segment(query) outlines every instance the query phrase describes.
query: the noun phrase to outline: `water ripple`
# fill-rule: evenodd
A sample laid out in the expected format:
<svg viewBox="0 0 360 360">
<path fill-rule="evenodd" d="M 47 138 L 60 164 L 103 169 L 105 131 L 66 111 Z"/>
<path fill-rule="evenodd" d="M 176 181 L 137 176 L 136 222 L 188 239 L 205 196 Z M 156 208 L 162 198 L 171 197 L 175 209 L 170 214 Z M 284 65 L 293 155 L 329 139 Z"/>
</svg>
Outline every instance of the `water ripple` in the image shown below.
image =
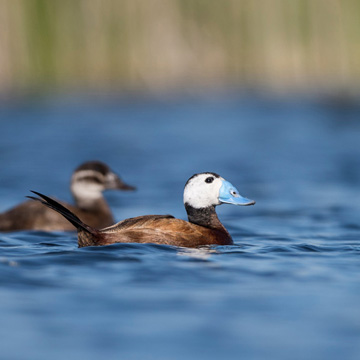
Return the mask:
<svg viewBox="0 0 360 360">
<path fill-rule="evenodd" d="M 118 244 L 102 247 L 77 248 L 76 233 L 29 231 L 0 234 L 0 240 L 1 354 L 4 359 L 70 360 L 84 358 L 90 360 L 102 358 L 158 360 L 201 359 L 358 359 L 360 351 L 360 217 L 359 116 L 357 107 L 346 113 L 354 120 L 345 126 L 342 115 L 312 101 L 273 101 L 254 96 L 243 98 L 234 94 L 222 100 L 215 96 L 209 100 L 181 99 L 174 101 L 137 100 L 132 103 L 74 100 L 71 104 L 46 102 L 10 106 L 0 109 L 2 169 L 0 189 L 2 212 L 22 200 L 30 188 L 71 201 L 68 184 L 72 169 L 88 159 L 105 160 L 139 190 L 133 193 L 106 192 L 106 197 L 117 219 L 152 213 L 169 213 L 181 218 L 186 217 L 181 201 L 184 181 L 195 172 L 210 170 L 217 172 L 237 186 L 242 194 L 258 201 L 254 207 L 218 206 L 219 217 L 235 240 L 233 246 L 206 246 L 196 249 L 149 244 Z"/>
</svg>

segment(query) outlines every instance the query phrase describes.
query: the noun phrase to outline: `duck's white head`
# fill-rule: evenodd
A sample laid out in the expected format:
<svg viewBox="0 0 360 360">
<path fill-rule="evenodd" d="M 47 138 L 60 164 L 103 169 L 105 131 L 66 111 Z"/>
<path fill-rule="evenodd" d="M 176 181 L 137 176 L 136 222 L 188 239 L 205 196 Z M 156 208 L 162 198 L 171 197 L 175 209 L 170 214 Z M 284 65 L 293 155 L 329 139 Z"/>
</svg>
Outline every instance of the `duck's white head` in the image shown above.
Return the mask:
<svg viewBox="0 0 360 360">
<path fill-rule="evenodd" d="M 210 172 L 206 172 L 193 175 L 186 183 L 184 191 L 184 204 L 196 209 L 205 208 L 219 205 L 224 203 L 236 205 L 254 205 L 255 201 L 242 197 L 233 185 L 217 174 Z"/>
<path fill-rule="evenodd" d="M 71 190 L 75 199 L 79 202 L 84 204 L 84 203 L 93 201 L 102 197 L 102 192 L 108 189 L 129 190 L 135 190 L 135 188 L 124 183 L 117 174 L 112 171 L 106 164 L 99 161 L 89 161 L 79 166 L 74 172 L 71 179 Z"/>
</svg>

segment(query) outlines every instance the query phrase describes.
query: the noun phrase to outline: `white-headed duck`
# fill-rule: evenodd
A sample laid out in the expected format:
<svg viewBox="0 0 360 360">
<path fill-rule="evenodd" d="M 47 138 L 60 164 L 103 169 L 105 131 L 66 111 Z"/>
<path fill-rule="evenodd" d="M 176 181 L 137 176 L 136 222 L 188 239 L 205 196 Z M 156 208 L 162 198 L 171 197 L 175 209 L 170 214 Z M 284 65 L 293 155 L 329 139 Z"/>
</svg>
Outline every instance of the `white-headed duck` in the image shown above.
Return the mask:
<svg viewBox="0 0 360 360">
<path fill-rule="evenodd" d="M 99 161 L 89 161 L 79 166 L 73 173 L 71 180 L 71 191 L 75 201 L 75 205 L 72 205 L 60 202 L 89 225 L 96 228 L 102 228 L 113 224 L 114 220 L 110 209 L 102 193 L 106 189 L 129 190 L 134 190 L 135 188 L 124 183 L 117 174 L 112 171 L 107 165 Z M 74 227 L 60 215 L 36 202 L 32 201 L 26 201 L 5 212 L 0 215 L 0 231 L 37 230 L 52 231 L 56 230 L 63 231 L 73 231 Z"/>
<path fill-rule="evenodd" d="M 223 203 L 237 205 L 252 205 L 256 202 L 242 197 L 233 185 L 215 173 L 207 172 L 193 175 L 186 183 L 184 191 L 184 203 L 189 221 L 177 219 L 170 215 L 153 215 L 141 216 L 124 220 L 112 226 L 99 230 L 85 223 L 70 211 L 54 200 L 42 194 L 35 192 L 41 198 L 29 197 L 39 201 L 62 215 L 78 229 L 78 247 L 107 245 L 115 243 L 131 243 L 129 242 L 163 244 L 187 247 L 195 247 L 203 245 L 229 245 L 233 244 L 231 236 L 219 220 L 214 207 Z"/>
</svg>

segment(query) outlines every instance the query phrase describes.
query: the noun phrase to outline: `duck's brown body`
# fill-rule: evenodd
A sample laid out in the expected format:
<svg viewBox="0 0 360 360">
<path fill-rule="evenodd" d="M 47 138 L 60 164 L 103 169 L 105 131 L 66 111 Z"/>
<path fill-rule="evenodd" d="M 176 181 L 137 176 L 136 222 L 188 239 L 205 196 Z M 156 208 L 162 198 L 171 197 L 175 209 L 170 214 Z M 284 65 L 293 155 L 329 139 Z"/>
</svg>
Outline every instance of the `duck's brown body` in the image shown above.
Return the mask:
<svg viewBox="0 0 360 360">
<path fill-rule="evenodd" d="M 115 243 L 129 243 L 133 242 L 142 243 L 153 243 L 187 247 L 194 247 L 211 244 L 220 245 L 231 245 L 233 242 L 230 235 L 222 225 L 216 228 L 210 228 L 198 225 L 179 219 L 177 219 L 170 215 L 148 215 L 127 219 L 107 228 L 90 232 L 83 229 L 78 229 L 78 243 L 79 247 L 92 246 L 107 245 Z"/>
<path fill-rule="evenodd" d="M 0 231 L 6 232 L 8 231 L 31 230 L 56 231 L 74 231 L 74 226 L 69 223 L 64 217 L 39 203 L 32 201 L 27 201 L 1 214 L 0 215 Z M 115 222 L 109 207 L 104 199 L 102 198 L 95 202 L 91 208 L 85 209 L 61 202 L 61 204 L 79 217 L 84 220 L 84 222 L 96 228 L 103 228 L 109 226 Z"/>
</svg>

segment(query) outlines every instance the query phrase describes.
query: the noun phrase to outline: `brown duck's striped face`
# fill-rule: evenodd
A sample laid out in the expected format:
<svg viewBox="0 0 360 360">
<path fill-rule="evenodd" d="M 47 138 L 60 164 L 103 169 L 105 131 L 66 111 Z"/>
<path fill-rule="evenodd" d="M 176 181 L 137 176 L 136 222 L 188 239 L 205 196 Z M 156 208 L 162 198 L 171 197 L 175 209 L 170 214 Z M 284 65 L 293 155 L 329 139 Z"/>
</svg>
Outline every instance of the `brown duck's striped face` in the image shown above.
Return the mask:
<svg viewBox="0 0 360 360">
<path fill-rule="evenodd" d="M 106 164 L 96 161 L 92 161 L 83 164 L 74 171 L 71 181 L 71 189 L 75 197 L 80 197 L 89 199 L 94 198 L 98 198 L 102 196 L 101 193 L 106 190 L 110 189 L 121 190 L 135 190 L 135 187 L 128 185 L 121 180 L 119 176 L 112 171 Z"/>
<path fill-rule="evenodd" d="M 251 205 L 255 204 L 255 201 L 242 197 L 237 190 L 232 184 L 221 177 L 217 174 L 210 172 L 195 174 L 186 183 L 184 191 L 184 203 L 196 209 L 205 208 L 219 205 L 225 203 L 236 205 Z"/>
</svg>

